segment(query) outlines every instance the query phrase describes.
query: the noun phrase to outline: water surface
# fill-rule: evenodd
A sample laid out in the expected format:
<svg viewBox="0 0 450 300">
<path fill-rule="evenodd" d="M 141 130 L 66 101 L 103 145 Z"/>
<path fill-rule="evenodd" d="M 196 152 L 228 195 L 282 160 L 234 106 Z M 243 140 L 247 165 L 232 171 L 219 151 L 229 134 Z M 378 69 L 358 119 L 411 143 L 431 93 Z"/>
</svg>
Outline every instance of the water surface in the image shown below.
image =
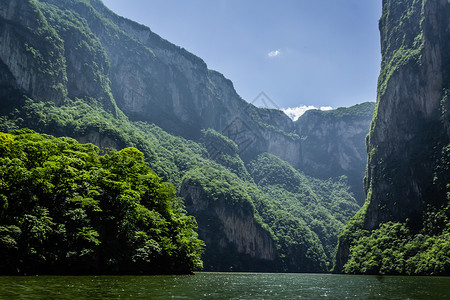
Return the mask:
<svg viewBox="0 0 450 300">
<path fill-rule="evenodd" d="M 244 273 L 200 273 L 190 276 L 56 276 L 0 277 L 0 299 L 142 299 L 450 299 L 450 277 L 425 277 L 359 276 L 323 274 L 266 274 Z"/>
</svg>

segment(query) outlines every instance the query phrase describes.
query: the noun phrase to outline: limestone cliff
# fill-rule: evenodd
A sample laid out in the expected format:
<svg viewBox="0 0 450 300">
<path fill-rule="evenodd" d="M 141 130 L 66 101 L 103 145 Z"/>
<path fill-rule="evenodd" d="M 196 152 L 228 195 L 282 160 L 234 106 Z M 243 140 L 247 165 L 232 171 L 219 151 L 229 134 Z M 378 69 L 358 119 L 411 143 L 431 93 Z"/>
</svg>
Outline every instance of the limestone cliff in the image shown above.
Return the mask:
<svg viewBox="0 0 450 300">
<path fill-rule="evenodd" d="M 1 1 L 0 6 L 0 16 L 1 20 L 0 33 L 0 67 L 1 71 L 0 80 L 0 85 L 8 89 L 2 88 L 2 94 L 5 98 L 20 92 L 27 92 L 29 96 L 39 100 L 51 99 L 57 103 L 61 103 L 67 93 L 66 85 L 67 75 L 64 65 L 65 60 L 64 55 L 63 42 L 47 25 L 46 19 L 40 14 L 35 4 L 27 1 Z M 46 43 L 41 40 L 46 37 L 53 43 Z M 17 104 L 12 101 L 11 105 Z"/>
<path fill-rule="evenodd" d="M 378 203 L 368 206 L 366 226 L 372 228 L 383 222 L 394 219 L 403 219 L 422 209 L 426 198 L 430 196 L 433 180 L 433 166 L 442 146 L 448 143 L 449 135 L 442 130 L 441 103 L 445 105 L 448 101 L 446 93 L 449 86 L 448 77 L 450 57 L 449 44 L 450 31 L 449 27 L 450 5 L 447 1 L 407 1 L 403 4 L 398 4 L 393 1 L 384 1 L 384 15 L 380 22 L 382 42 L 383 62 L 379 85 L 379 99 L 368 142 L 369 161 L 365 189 L 366 187 L 368 202 Z M 401 18 L 409 14 L 408 22 L 402 24 Z M 399 61 L 398 56 L 401 56 L 403 61 Z M 398 42 L 403 38 L 403 43 Z"/>
<path fill-rule="evenodd" d="M 206 252 L 203 258 L 205 270 L 214 271 L 280 271 L 277 267 L 278 261 L 278 253 L 273 237 L 268 230 L 263 228 L 261 224 L 257 223 L 251 211 L 242 209 L 231 210 L 229 204 L 222 199 L 218 203 L 211 199 L 205 192 L 202 187 L 198 187 L 185 180 L 182 186 L 180 195 L 182 196 L 189 212 L 195 216 L 199 226 L 199 236 L 206 242 Z"/>
<path fill-rule="evenodd" d="M 108 76 L 109 64 L 106 55 L 97 38 L 90 33 L 84 20 L 70 12 L 63 13 L 55 11 L 54 7 L 34 1 L 1 1 L 0 6 L 0 29 L 1 33 L 0 46 L 0 66 L 3 70 L 0 85 L 7 88 L 2 90 L 2 94 L 9 91 L 2 99 L 5 103 L 3 109 L 20 106 L 23 98 L 19 95 L 24 95 L 38 101 L 50 101 L 58 105 L 62 104 L 69 98 L 96 99 L 97 103 L 109 111 L 116 113 L 116 107 L 110 91 Z"/>
<path fill-rule="evenodd" d="M 300 169 L 308 174 L 312 176 L 326 179 L 332 177 L 343 175 L 347 176 L 352 187 L 352 191 L 361 205 L 364 201 L 364 196 L 362 182 L 364 175 L 365 166 L 367 162 L 367 155 L 364 141 L 369 129 L 375 104 L 370 102 L 365 103 L 348 108 L 340 108 L 330 111 L 309 110 L 295 122 L 297 131 L 301 137 L 302 154 L 300 161 Z"/>
<path fill-rule="evenodd" d="M 378 99 L 367 143 L 368 163 L 365 180 L 366 204 L 341 237 L 335 270 L 342 271 L 349 258 L 354 256 L 356 249 L 354 233 L 361 229 L 372 231 L 387 222 L 404 222 L 413 233 L 422 228 L 435 226 L 425 222 L 428 212 L 434 209 L 446 214 L 440 207 L 448 202 L 448 182 L 441 178 L 448 178 L 448 173 L 446 148 L 450 140 L 448 128 L 449 117 L 448 110 L 449 104 L 448 93 L 450 85 L 449 79 L 450 63 L 450 3 L 446 0 L 421 1 L 415 0 L 401 1 L 383 0 L 383 15 L 380 22 L 382 57 L 382 68 L 378 84 Z M 433 219 L 437 220 L 439 215 L 435 210 Z M 440 233 L 442 229 L 436 228 L 434 234 Z"/>
</svg>

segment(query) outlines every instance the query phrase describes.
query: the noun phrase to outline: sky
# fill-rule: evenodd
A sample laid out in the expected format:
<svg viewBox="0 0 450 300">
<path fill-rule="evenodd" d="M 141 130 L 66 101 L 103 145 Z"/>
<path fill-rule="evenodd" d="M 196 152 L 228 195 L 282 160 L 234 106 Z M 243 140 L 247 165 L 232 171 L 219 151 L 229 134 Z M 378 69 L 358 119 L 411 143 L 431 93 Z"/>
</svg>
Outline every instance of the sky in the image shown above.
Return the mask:
<svg viewBox="0 0 450 300">
<path fill-rule="evenodd" d="M 273 107 L 284 109 L 287 114 L 294 118 L 307 109 L 314 108 L 326 109 L 349 106 L 368 101 L 376 101 L 376 88 L 381 59 L 379 40 L 378 21 L 381 15 L 381 1 L 375 0 L 191 0 L 102 0 L 106 6 L 119 15 L 145 25 L 163 38 L 189 51 L 203 59 L 210 69 L 216 70 L 232 81 L 237 92 L 245 100 L 258 106 L 257 97 L 262 92 L 270 98 Z"/>
</svg>

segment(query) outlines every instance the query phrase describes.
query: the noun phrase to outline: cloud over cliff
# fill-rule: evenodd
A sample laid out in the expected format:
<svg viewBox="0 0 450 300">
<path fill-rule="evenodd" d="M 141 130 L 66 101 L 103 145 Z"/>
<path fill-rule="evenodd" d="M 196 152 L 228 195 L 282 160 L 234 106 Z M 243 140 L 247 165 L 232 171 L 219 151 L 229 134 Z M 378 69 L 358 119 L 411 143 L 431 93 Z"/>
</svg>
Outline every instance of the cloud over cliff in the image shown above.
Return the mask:
<svg viewBox="0 0 450 300">
<path fill-rule="evenodd" d="M 329 106 L 323 106 L 319 108 L 316 107 L 311 105 L 307 106 L 306 105 L 302 105 L 297 107 L 291 108 L 282 109 L 283 112 L 288 116 L 295 121 L 301 116 L 308 110 L 317 109 L 319 109 L 323 111 L 330 110 L 334 109 L 333 108 Z"/>
</svg>

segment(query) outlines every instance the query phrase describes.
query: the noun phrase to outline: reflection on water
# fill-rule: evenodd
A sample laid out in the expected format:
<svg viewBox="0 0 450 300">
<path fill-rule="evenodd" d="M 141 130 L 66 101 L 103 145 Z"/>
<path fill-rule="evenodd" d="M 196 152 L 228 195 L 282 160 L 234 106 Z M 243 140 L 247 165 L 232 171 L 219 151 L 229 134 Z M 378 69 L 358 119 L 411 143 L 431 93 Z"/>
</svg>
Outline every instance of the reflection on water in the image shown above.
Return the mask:
<svg viewBox="0 0 450 300">
<path fill-rule="evenodd" d="M 379 276 L 359 276 L 320 274 L 265 274 L 243 273 L 199 273 L 193 276 L 82 276 L 76 277 L 64 276 L 0 277 L 0 299 L 141 299 L 450 299 L 450 277 L 409 277 Z"/>
</svg>

